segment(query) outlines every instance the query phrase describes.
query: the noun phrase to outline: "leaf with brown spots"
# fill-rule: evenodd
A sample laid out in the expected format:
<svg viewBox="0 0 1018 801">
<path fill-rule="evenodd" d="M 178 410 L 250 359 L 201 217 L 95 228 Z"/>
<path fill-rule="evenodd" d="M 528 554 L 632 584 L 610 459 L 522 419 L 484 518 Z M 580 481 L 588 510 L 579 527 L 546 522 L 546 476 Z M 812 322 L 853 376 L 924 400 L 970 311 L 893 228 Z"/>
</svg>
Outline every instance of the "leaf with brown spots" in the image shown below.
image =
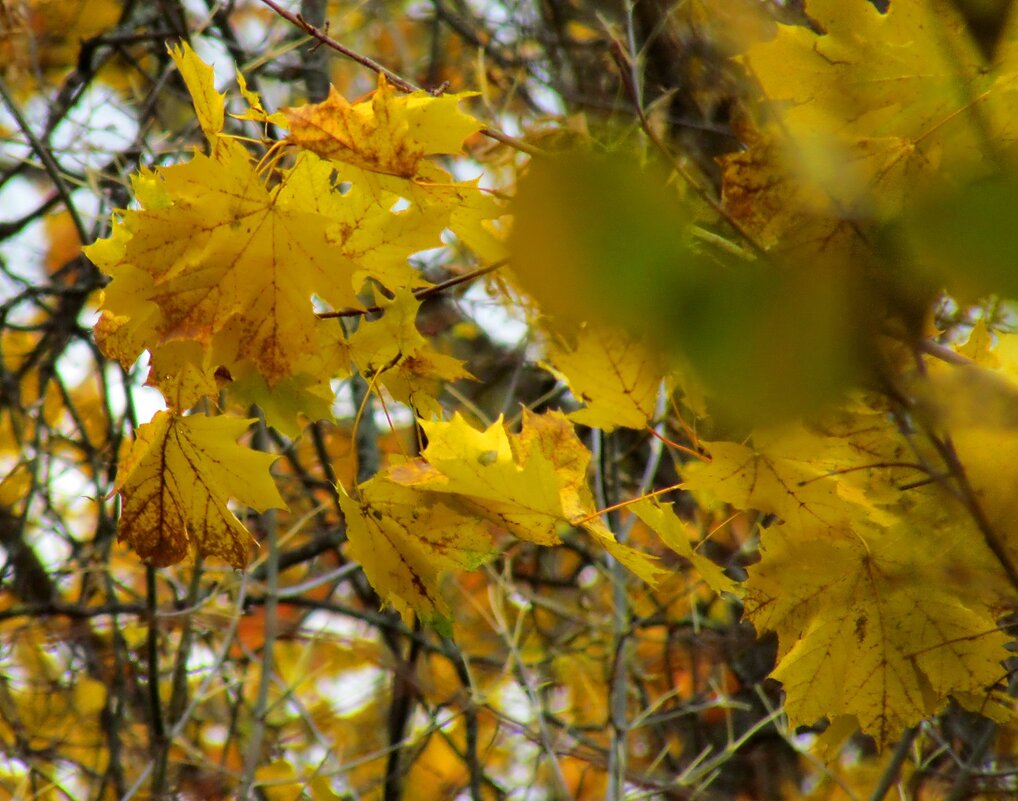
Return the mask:
<svg viewBox="0 0 1018 801">
<path fill-rule="evenodd" d="M 898 737 L 903 729 L 941 710 L 950 694 L 982 698 L 1003 677 L 1008 637 L 998 630 L 992 610 L 952 584 L 949 569 L 973 543 L 968 537 L 957 537 L 954 549 L 945 537 L 921 538 L 909 527 L 901 526 L 886 530 L 870 525 L 854 528 L 813 526 L 803 530 L 781 525 L 764 533 L 761 564 L 751 568 L 745 595 L 745 616 L 760 630 L 776 631 L 779 639 L 778 664 L 772 676 L 783 683 L 786 695 L 785 709 L 793 725 L 812 725 L 824 717 L 853 716 L 863 731 L 873 736 L 881 748 Z"/>
<path fill-rule="evenodd" d="M 451 422 L 420 422 L 429 442 L 421 459 L 395 466 L 386 473 L 391 480 L 419 490 L 457 496 L 457 502 L 519 538 L 542 546 L 561 543 L 561 534 L 571 526 L 583 529 L 605 550 L 646 582 L 654 584 L 661 572 L 652 558 L 618 542 L 613 533 L 600 522 L 586 476 L 591 454 L 579 440 L 570 421 L 560 413 L 552 412 L 541 415 L 525 412 L 521 434 L 509 435 L 500 419 L 484 431 L 477 431 L 457 413 Z"/>
<path fill-rule="evenodd" d="M 128 455 L 121 461 L 114 491 L 121 493 L 122 504 L 117 537 L 129 543 L 141 558 L 158 567 L 182 561 L 192 547 L 202 556 L 218 556 L 236 568 L 244 567 L 253 538 L 226 504 L 230 498 L 261 512 L 269 508 L 286 508 L 269 473 L 269 466 L 278 457 L 248 449 L 235 442 L 253 421 L 228 417 L 186 416 L 159 411 L 150 423 L 141 426 Z"/>
<path fill-rule="evenodd" d="M 425 157 L 430 155 L 459 153 L 464 139 L 483 128 L 481 122 L 460 111 L 459 102 L 477 93 L 448 94 L 436 97 L 422 91 L 403 96 L 380 75 L 378 88 L 369 100 L 354 104 L 350 103 L 333 87 L 326 101 L 285 110 L 291 131 L 289 141 L 323 157 L 347 162 L 372 171 L 404 178 L 427 177 Z"/>
</svg>

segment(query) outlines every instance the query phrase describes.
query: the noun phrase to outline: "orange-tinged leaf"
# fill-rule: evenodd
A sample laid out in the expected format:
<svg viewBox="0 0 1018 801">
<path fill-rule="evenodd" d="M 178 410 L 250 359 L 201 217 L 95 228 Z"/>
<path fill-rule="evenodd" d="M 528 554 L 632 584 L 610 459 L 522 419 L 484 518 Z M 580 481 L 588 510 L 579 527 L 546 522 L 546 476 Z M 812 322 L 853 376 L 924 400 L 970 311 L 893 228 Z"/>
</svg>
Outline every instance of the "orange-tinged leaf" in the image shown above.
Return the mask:
<svg viewBox="0 0 1018 801">
<path fill-rule="evenodd" d="M 120 464 L 114 491 L 122 493 L 122 505 L 117 537 L 128 542 L 141 557 L 157 567 L 182 561 L 192 546 L 203 556 L 219 556 L 236 568 L 244 567 L 252 537 L 226 504 L 230 497 L 261 512 L 269 508 L 286 508 L 267 469 L 277 457 L 242 447 L 235 442 L 253 421 L 228 417 L 184 416 L 159 411 L 151 422 L 138 428 L 136 441 Z"/>
<path fill-rule="evenodd" d="M 323 157 L 348 162 L 366 169 L 404 178 L 419 176 L 422 161 L 426 155 L 459 153 L 464 139 L 484 127 L 479 121 L 460 111 L 459 103 L 475 93 L 448 94 L 436 97 L 424 92 L 402 95 L 380 75 L 378 88 L 370 100 L 351 105 L 333 86 L 328 98 L 320 103 L 285 110 L 291 132 L 288 140 Z"/>
<path fill-rule="evenodd" d="M 318 342 L 317 328 L 324 324 L 313 314 L 312 293 L 337 307 L 359 306 L 352 282 L 354 265 L 345 259 L 329 233 L 332 223 L 297 195 L 287 194 L 278 187 L 270 191 L 243 146 L 224 139 L 212 157 L 196 154 L 193 161 L 159 171 L 172 205 L 124 213 L 111 238 L 88 247 L 87 255 L 114 278 L 107 291 L 98 333 L 104 348 L 123 361 L 133 361 L 140 346 L 151 349 L 174 339 L 192 339 L 210 348 L 216 334 L 229 329 L 235 341 L 234 357 L 252 359 L 270 384 L 294 372 L 294 366 L 303 354 L 316 352 Z M 313 168 L 300 159 L 290 174 Z"/>
</svg>

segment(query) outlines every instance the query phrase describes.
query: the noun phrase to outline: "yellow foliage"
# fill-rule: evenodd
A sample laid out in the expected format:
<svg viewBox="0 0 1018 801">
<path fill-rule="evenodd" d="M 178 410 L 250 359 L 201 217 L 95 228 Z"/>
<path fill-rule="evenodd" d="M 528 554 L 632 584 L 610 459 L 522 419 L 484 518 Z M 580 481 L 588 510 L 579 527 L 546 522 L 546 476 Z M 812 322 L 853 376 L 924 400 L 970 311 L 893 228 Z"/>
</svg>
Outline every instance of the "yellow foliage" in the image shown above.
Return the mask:
<svg viewBox="0 0 1018 801">
<path fill-rule="evenodd" d="M 183 417 L 160 411 L 151 422 L 139 428 L 136 441 L 121 462 L 114 491 L 122 493 L 123 503 L 117 536 L 131 545 L 141 558 L 155 565 L 168 565 L 181 561 L 193 546 L 201 556 L 216 555 L 238 569 L 246 565 L 251 536 L 226 504 L 230 497 L 260 511 L 270 508 L 286 508 L 267 470 L 277 456 L 252 451 L 236 444 L 236 440 L 249 426 L 252 420 L 198 415 Z"/>
</svg>

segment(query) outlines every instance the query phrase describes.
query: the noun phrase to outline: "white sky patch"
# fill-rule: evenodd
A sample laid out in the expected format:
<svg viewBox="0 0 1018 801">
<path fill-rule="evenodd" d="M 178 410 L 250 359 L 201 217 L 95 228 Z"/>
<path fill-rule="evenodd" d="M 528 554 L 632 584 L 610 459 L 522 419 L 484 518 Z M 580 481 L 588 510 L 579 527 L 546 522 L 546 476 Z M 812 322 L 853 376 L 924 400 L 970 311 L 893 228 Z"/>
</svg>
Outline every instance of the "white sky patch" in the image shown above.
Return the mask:
<svg viewBox="0 0 1018 801">
<path fill-rule="evenodd" d="M 490 296 L 487 291 L 484 282 L 474 282 L 458 302 L 467 314 L 493 340 L 507 347 L 515 347 L 522 343 L 528 334 L 529 328 L 525 318 L 521 312 Z"/>
<path fill-rule="evenodd" d="M 352 418 L 357 414 L 357 409 L 354 403 L 351 385 L 348 380 L 335 379 L 330 382 L 334 395 L 334 400 L 332 406 L 332 412 L 334 417 L 338 419 L 347 419 Z"/>
<path fill-rule="evenodd" d="M 93 375 L 96 366 L 91 348 L 82 341 L 75 340 L 66 347 L 57 362 L 57 371 L 68 388 L 73 388 Z"/>
<path fill-rule="evenodd" d="M 236 88 L 236 70 L 232 59 L 224 44 L 219 40 L 206 37 L 193 37 L 193 45 L 195 52 L 203 62 L 212 66 L 214 74 L 214 81 L 217 91 L 221 92 L 228 91 L 232 93 Z"/>
<path fill-rule="evenodd" d="M 373 636 L 373 631 L 366 623 L 348 615 L 338 614 L 324 610 L 313 610 L 305 619 L 302 625 L 302 629 L 313 634 L 320 634 L 345 640 L 369 638 Z"/>
<path fill-rule="evenodd" d="M 157 389 L 132 382 L 129 391 L 139 425 L 150 421 L 158 411 L 167 409 L 165 399 Z M 126 400 L 123 374 L 116 364 L 109 364 L 106 371 L 107 385 L 109 389 L 108 403 L 112 413 L 119 416 L 126 412 Z M 146 376 L 148 372 L 149 357 L 146 351 L 141 356 L 132 370 L 132 374 L 141 377 Z"/>
<path fill-rule="evenodd" d="M 138 126 L 133 116 L 126 112 L 113 89 L 100 83 L 89 86 L 66 116 L 55 128 L 50 140 L 54 156 L 61 165 L 71 171 L 84 172 L 100 168 L 108 161 L 110 153 L 123 151 L 136 139 Z"/>
<path fill-rule="evenodd" d="M 392 430 L 398 431 L 413 425 L 415 417 L 410 407 L 394 400 L 390 397 L 385 397 L 384 408 L 376 396 L 374 414 L 375 424 L 382 436 Z"/>
<path fill-rule="evenodd" d="M 193 641 L 191 649 L 188 655 L 187 664 L 187 668 L 189 672 L 194 673 L 211 669 L 215 666 L 217 660 L 215 652 L 212 649 L 200 642 Z"/>
<path fill-rule="evenodd" d="M 362 709 L 374 700 L 383 683 L 387 681 L 387 672 L 376 666 L 368 665 L 361 668 L 347 671 L 335 678 L 322 678 L 319 683 L 319 694 L 331 702 L 337 715 L 351 715 Z M 337 743 L 338 750 L 342 750 L 343 744 Z"/>
<path fill-rule="evenodd" d="M 132 386 L 131 391 L 139 425 L 150 421 L 160 411 L 164 411 L 167 407 L 164 397 L 157 389 L 146 386 Z"/>
<path fill-rule="evenodd" d="M 34 283 L 40 276 L 42 257 L 47 245 L 47 240 L 41 220 L 36 220 L 22 230 L 18 235 L 9 237 L 0 243 L 0 257 L 12 273 Z M 32 181 L 22 176 L 17 176 L 9 181 L 0 191 L 0 221 L 8 222 L 16 220 L 30 213 L 42 203 L 45 196 Z M 3 276 L 0 288 L 5 290 L 8 279 Z M 0 297 L 8 297 L 8 291 L 2 291 Z M 21 288 L 13 288 L 13 292 L 19 292 Z"/>
<path fill-rule="evenodd" d="M 525 690 L 516 681 L 506 681 L 500 687 L 494 700 L 494 704 L 511 719 L 526 723 L 532 722 L 534 713 L 530 701 Z"/>
</svg>

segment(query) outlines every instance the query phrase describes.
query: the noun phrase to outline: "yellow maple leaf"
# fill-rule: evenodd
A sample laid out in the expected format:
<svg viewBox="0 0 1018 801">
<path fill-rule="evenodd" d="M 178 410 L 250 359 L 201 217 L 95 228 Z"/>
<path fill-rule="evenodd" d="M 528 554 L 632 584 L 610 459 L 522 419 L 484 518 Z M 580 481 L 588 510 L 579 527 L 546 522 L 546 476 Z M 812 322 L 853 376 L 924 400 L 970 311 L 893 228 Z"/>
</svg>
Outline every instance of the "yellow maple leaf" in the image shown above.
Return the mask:
<svg viewBox="0 0 1018 801">
<path fill-rule="evenodd" d="M 794 725 L 811 725 L 823 717 L 850 716 L 883 747 L 907 727 L 938 711 L 950 693 L 984 696 L 1005 675 L 1001 664 L 1006 655 L 1007 636 L 998 630 L 993 613 L 948 581 L 950 560 L 930 557 L 947 541 L 931 542 L 905 526 L 890 531 L 858 525 L 854 528 L 813 526 L 802 528 L 780 526 L 768 530 L 763 539 L 761 563 L 751 569 L 745 592 L 745 616 L 760 630 L 776 631 L 779 639 L 778 665 L 772 676 L 783 683 L 786 695 L 785 710 Z M 951 559 L 962 558 L 966 537 L 954 542 Z"/>
<path fill-rule="evenodd" d="M 326 102 L 285 110 L 291 132 L 288 141 L 333 162 L 342 181 L 350 181 L 354 189 L 376 199 L 387 209 L 400 197 L 411 204 L 401 221 L 388 221 L 390 229 L 429 232 L 437 219 L 443 221 L 438 230 L 447 225 L 467 247 L 489 264 L 506 258 L 505 235 L 493 221 L 505 215 L 505 207 L 473 181 L 455 183 L 447 172 L 429 160 L 429 156 L 460 153 L 463 140 L 481 129 L 483 123 L 459 110 L 460 102 L 476 94 L 472 92 L 434 96 L 421 92 L 402 96 L 380 75 L 379 87 L 370 100 L 350 105 L 334 88 Z M 398 283 L 373 273 L 388 287 L 415 285 L 404 276 Z M 376 247 L 384 242 L 373 241 Z"/>
<path fill-rule="evenodd" d="M 585 404 L 585 408 L 568 415 L 577 423 L 610 431 L 619 426 L 643 430 L 654 415 L 658 393 L 664 371 L 646 348 L 620 330 L 585 324 L 578 329 L 574 348 L 557 339 L 550 344 L 548 358 L 555 370 L 563 376 L 574 396 Z"/>
<path fill-rule="evenodd" d="M 391 300 L 382 300 L 383 316 L 377 320 L 363 322 L 350 338 L 350 354 L 363 375 L 376 380 L 386 387 L 395 399 L 410 406 L 417 415 L 424 418 L 441 415 L 442 409 L 436 399 L 441 381 L 451 381 L 471 377 L 469 372 L 464 369 L 462 361 L 437 351 L 418 331 L 416 323 L 420 302 L 409 289 L 399 288 Z"/>
<path fill-rule="evenodd" d="M 103 305 L 105 322 L 98 327 L 101 346 L 126 362 L 134 361 L 140 346 L 152 348 L 175 339 L 191 339 L 211 348 L 214 336 L 230 326 L 239 341 L 238 356 L 252 358 L 270 383 L 290 374 L 301 354 L 315 350 L 317 322 L 310 297 L 316 294 L 337 307 L 359 306 L 352 284 L 353 264 L 346 260 L 329 235 L 330 221 L 305 206 L 299 196 L 268 188 L 244 148 L 234 141 L 221 141 L 213 157 L 196 154 L 193 161 L 159 171 L 172 206 L 125 212 L 110 238 L 91 245 L 85 252 L 103 270 L 113 277 Z M 299 174 L 304 162 L 300 160 L 292 171 Z"/>
<path fill-rule="evenodd" d="M 143 559 L 158 567 L 182 561 L 192 546 L 203 556 L 216 555 L 237 568 L 244 567 L 252 537 L 226 504 L 232 498 L 261 512 L 269 508 L 286 508 L 267 469 L 277 456 L 253 451 L 235 443 L 252 421 L 229 417 L 183 416 L 160 411 L 152 420 L 138 429 L 137 437 L 126 457 L 120 463 L 114 492 L 121 493 L 122 504 L 117 537 L 128 542 Z"/>
<path fill-rule="evenodd" d="M 214 85 L 214 72 L 210 66 L 201 61 L 187 42 L 183 42 L 176 48 L 169 46 L 168 51 L 175 63 L 184 81 L 193 102 L 198 121 L 209 142 L 214 145 L 223 128 L 225 117 L 225 96 L 217 92 Z"/>
<path fill-rule="evenodd" d="M 562 531 L 572 524 L 588 532 L 600 546 L 648 583 L 654 583 L 661 572 L 652 558 L 618 542 L 612 532 L 598 521 L 592 495 L 586 483 L 586 471 L 591 455 L 576 436 L 573 426 L 564 415 L 554 412 L 538 415 L 526 412 L 520 435 L 509 436 L 501 419 L 482 432 L 472 427 L 457 413 L 451 422 L 420 421 L 429 442 L 421 459 L 390 467 L 386 474 L 392 481 L 426 491 L 454 494 L 471 509 L 521 539 L 541 545 L 560 544 Z"/>
<path fill-rule="evenodd" d="M 896 486 L 928 477 L 919 465 L 908 467 L 913 458 L 908 442 L 900 436 L 886 415 L 862 412 L 831 420 L 812 429 L 800 424 L 787 424 L 754 432 L 751 445 L 731 442 L 700 442 L 710 456 L 709 462 L 691 462 L 682 470 L 686 488 L 698 492 L 707 502 L 722 501 L 740 509 L 754 509 L 775 515 L 784 522 L 796 525 L 836 525 L 867 519 L 886 525 L 896 518 L 880 501 L 901 497 Z"/>
<path fill-rule="evenodd" d="M 440 579 L 444 572 L 457 569 L 474 569 L 489 559 L 495 552 L 494 538 L 482 520 L 454 509 L 439 496 L 394 483 L 384 476 L 379 476 L 358 486 L 354 498 L 340 489 L 340 501 L 346 520 L 350 554 L 362 567 L 372 585 L 383 599 L 392 605 L 408 620 L 411 609 L 426 623 L 450 634 L 449 607 L 440 590 Z"/>
<path fill-rule="evenodd" d="M 290 126 L 289 141 L 323 157 L 348 162 L 366 169 L 404 178 L 433 178 L 434 174 L 424 159 L 427 155 L 460 153 L 464 139 L 480 130 L 483 124 L 459 110 L 459 102 L 477 93 L 459 93 L 435 97 L 423 91 L 402 95 L 380 74 L 378 88 L 368 101 L 351 104 L 333 87 L 326 101 L 284 110 Z"/>
<path fill-rule="evenodd" d="M 949 437 L 971 491 L 970 501 L 978 507 L 989 533 L 972 535 L 981 538 L 992 537 L 1014 565 L 1018 564 L 1018 538 L 1013 536 L 1018 516 L 1018 433 L 1018 335 L 1004 334 L 996 347 L 981 354 L 982 365 L 943 365 L 918 378 L 913 388 L 917 417 Z M 992 583 L 999 570 L 987 574 L 985 583 Z M 971 518 L 971 511 L 957 510 L 964 518 Z M 1003 588 L 1003 598 L 1014 589 Z"/>
<path fill-rule="evenodd" d="M 423 286 L 428 283 L 419 271 L 409 266 L 407 260 L 411 254 L 441 245 L 441 232 L 450 224 L 451 207 L 447 204 L 423 203 L 418 196 L 408 198 L 388 182 L 380 183 L 370 178 L 371 174 L 351 165 L 337 165 L 306 151 L 299 159 L 300 168 L 285 173 L 285 184 L 280 191 L 280 200 L 297 204 L 329 221 L 328 235 L 354 267 L 353 284 L 358 288 L 368 276 L 390 288 Z M 340 184 L 344 191 L 335 191 Z"/>
</svg>

